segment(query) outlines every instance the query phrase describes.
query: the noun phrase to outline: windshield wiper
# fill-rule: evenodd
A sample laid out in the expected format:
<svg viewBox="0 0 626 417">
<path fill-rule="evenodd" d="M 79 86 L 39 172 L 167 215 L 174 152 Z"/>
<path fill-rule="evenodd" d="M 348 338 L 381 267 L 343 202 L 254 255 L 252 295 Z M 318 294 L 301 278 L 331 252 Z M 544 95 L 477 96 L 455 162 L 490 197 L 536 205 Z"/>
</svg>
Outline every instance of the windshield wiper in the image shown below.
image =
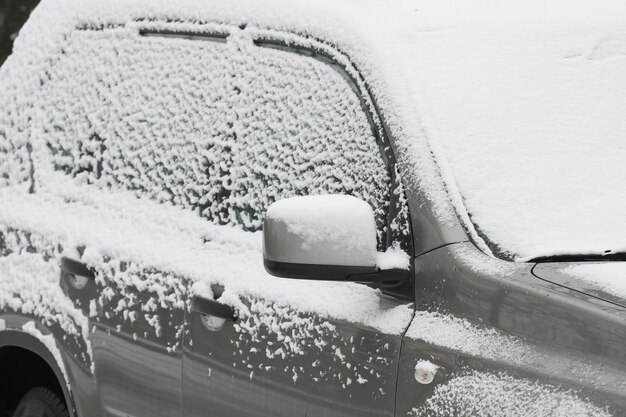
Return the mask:
<svg viewBox="0 0 626 417">
<path fill-rule="evenodd" d="M 603 254 L 567 254 L 563 255 L 541 256 L 530 259 L 530 262 L 542 263 L 553 262 L 587 262 L 610 261 L 626 261 L 626 252 L 610 252 Z"/>
</svg>

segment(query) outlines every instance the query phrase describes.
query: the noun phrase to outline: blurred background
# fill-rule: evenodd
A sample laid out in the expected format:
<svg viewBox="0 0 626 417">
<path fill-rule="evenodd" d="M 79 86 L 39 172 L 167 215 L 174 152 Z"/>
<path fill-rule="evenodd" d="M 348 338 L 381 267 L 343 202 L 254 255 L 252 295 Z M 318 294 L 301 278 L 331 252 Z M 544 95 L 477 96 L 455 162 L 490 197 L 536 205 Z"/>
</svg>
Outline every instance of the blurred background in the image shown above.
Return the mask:
<svg viewBox="0 0 626 417">
<path fill-rule="evenodd" d="M 38 4 L 39 0 L 0 0 L 0 65 L 2 65 L 7 57 L 11 53 L 12 49 L 13 41 L 22 26 L 27 19 L 34 7 Z"/>
</svg>

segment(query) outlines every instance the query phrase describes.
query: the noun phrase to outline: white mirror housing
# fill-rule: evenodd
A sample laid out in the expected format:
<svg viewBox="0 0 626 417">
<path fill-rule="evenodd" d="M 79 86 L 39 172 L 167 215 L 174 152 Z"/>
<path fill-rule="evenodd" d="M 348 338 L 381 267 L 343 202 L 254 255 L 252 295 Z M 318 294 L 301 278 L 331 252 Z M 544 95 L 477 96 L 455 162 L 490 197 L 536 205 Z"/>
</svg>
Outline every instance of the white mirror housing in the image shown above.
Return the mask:
<svg viewBox="0 0 626 417">
<path fill-rule="evenodd" d="M 290 198 L 276 202 L 268 208 L 263 229 L 264 258 L 266 270 L 274 275 L 315 279 L 348 279 L 348 275 L 373 273 L 377 271 L 376 264 L 376 226 L 373 210 L 367 203 L 355 197 L 344 195 L 316 195 Z"/>
</svg>

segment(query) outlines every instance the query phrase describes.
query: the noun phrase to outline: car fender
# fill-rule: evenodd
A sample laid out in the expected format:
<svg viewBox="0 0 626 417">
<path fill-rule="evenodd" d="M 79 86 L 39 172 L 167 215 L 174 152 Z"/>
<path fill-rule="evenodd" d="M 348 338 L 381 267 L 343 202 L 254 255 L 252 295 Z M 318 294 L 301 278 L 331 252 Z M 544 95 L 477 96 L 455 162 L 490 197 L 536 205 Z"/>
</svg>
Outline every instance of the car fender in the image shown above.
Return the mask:
<svg viewBox="0 0 626 417">
<path fill-rule="evenodd" d="M 0 330 L 0 348 L 11 346 L 12 347 L 18 347 L 29 351 L 40 357 L 52 370 L 59 383 L 63 393 L 64 399 L 72 416 L 77 416 L 72 393 L 70 387 L 70 382 L 65 376 L 53 354 L 47 346 L 35 336 L 30 334 L 23 330 L 15 329 Z"/>
</svg>

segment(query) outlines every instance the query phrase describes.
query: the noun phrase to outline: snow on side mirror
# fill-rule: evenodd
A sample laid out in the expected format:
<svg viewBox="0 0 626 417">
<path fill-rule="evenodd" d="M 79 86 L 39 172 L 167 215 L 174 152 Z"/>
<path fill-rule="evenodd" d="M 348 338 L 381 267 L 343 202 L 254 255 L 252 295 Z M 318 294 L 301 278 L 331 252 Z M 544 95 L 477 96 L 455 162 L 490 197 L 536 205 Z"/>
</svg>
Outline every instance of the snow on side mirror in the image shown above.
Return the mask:
<svg viewBox="0 0 626 417">
<path fill-rule="evenodd" d="M 379 282 L 389 280 L 388 274 L 382 273 L 376 265 L 377 256 L 376 227 L 373 210 L 367 203 L 355 197 L 344 195 L 320 195 L 289 198 L 274 203 L 267 210 L 263 230 L 263 249 L 265 270 L 275 276 L 289 278 L 344 281 Z"/>
</svg>

